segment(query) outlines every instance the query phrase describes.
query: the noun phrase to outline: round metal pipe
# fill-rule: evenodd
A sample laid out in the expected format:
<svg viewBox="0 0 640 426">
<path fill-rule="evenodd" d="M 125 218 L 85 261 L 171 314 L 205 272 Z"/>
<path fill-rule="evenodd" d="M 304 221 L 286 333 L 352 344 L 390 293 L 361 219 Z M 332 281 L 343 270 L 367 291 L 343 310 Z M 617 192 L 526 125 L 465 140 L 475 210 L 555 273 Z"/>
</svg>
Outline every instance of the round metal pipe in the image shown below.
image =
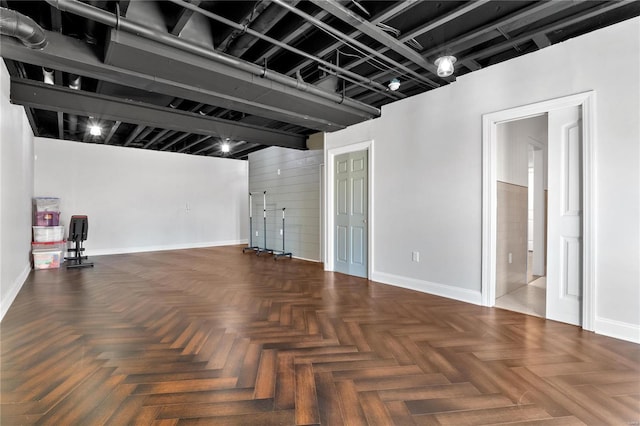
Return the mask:
<svg viewBox="0 0 640 426">
<path fill-rule="evenodd" d="M 219 62 L 245 72 L 265 78 L 305 93 L 302 95 L 310 95 L 344 105 L 369 116 L 380 117 L 380 109 L 365 104 L 349 98 L 344 98 L 340 95 L 328 92 L 309 84 L 297 80 L 259 66 L 191 43 L 167 33 L 140 24 L 106 11 L 75 0 L 44 0 L 49 4 L 62 11 L 66 11 L 127 32 Z"/>
<path fill-rule="evenodd" d="M 190 3 L 183 0 L 168 0 L 171 2 L 198 13 L 238 30 L 243 31 L 250 35 L 268 42 L 286 50 L 288 50 L 305 58 L 318 63 L 336 72 L 347 76 L 364 84 L 368 84 L 379 90 L 387 90 L 386 86 L 346 69 L 340 67 L 322 59 L 280 41 L 249 28 Z"/>
<path fill-rule="evenodd" d="M 32 49 L 42 49 L 46 47 L 47 43 L 46 37 L 43 29 L 29 17 L 15 11 L 0 7 L 0 34 L 6 35 L 17 38 L 26 46 Z"/>
</svg>

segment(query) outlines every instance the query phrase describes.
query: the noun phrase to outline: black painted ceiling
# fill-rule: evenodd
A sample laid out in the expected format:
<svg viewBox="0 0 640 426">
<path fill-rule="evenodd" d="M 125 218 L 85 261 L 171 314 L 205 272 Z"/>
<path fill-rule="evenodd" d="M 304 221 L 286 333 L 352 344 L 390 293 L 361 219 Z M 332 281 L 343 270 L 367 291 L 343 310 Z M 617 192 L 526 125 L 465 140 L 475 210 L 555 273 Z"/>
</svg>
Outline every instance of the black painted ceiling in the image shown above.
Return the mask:
<svg viewBox="0 0 640 426">
<path fill-rule="evenodd" d="M 240 1 L 183 0 L 79 1 L 74 0 L 26 1 L 2 0 L 1 6 L 28 16 L 44 29 L 48 44 L 43 50 L 28 49 L 17 38 L 2 34 L 0 50 L 11 75 L 11 102 L 24 105 L 36 136 L 211 156 L 245 159 L 249 153 L 273 145 L 304 149 L 306 137 L 314 132 L 335 130 L 379 115 L 379 106 L 454 82 L 456 77 L 505 61 L 606 26 L 640 15 L 640 1 L 402 1 L 334 0 L 289 1 L 278 0 Z M 434 60 L 445 53 L 458 57 L 453 77 L 438 78 Z M 100 124 L 103 134 L 94 137 L 88 133 L 88 123 Z M 386 88 L 392 77 L 401 80 L 400 90 L 393 92 Z M 221 152 L 224 141 L 230 145 L 230 152 Z M 45 84 L 45 74 L 53 79 Z"/>
</svg>

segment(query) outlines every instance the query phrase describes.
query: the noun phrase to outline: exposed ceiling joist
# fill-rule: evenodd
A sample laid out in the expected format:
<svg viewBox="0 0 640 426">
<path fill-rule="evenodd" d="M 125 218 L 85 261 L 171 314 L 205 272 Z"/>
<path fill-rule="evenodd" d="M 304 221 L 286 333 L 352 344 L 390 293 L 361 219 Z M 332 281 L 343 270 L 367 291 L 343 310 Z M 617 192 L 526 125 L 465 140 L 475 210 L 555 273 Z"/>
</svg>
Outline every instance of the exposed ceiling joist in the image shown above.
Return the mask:
<svg viewBox="0 0 640 426">
<path fill-rule="evenodd" d="M 637 0 L 622 0 L 615 2 L 608 2 L 574 15 L 570 19 L 559 22 L 555 22 L 527 32 L 509 40 L 503 42 L 467 55 L 467 59 L 473 60 L 499 52 L 506 49 L 515 44 L 519 44 L 531 40 L 541 34 L 546 34 L 564 26 L 568 25 L 567 22 L 575 24 L 607 11 L 611 11 L 636 1 Z"/>
<path fill-rule="evenodd" d="M 165 151 L 167 150 L 181 141 L 189 137 L 191 133 L 183 133 L 183 134 L 179 136 L 173 140 L 162 147 L 161 146 L 160 151 Z"/>
<path fill-rule="evenodd" d="M 370 21 L 374 24 L 381 23 L 400 13 L 409 9 L 417 4 L 417 0 L 408 0 L 399 2 L 384 11 Z M 323 57 L 332 52 L 338 50 L 343 43 L 340 41 L 335 41 L 322 49 L 321 51 L 317 52 L 317 56 Z M 292 68 L 288 69 L 284 74 L 291 75 L 312 63 L 309 59 L 304 61 Z M 351 37 L 356 37 L 359 31 L 355 30 L 347 34 Z"/>
<path fill-rule="evenodd" d="M 406 33 L 399 39 L 404 42 L 440 27 L 466 14 L 470 13 L 486 4 L 490 0 L 478 0 L 471 2 L 466 2 L 452 11 L 423 25 L 421 25 L 417 28 Z"/>
<path fill-rule="evenodd" d="M 146 127 L 142 125 L 138 125 L 129 135 L 128 137 L 123 144 L 125 147 L 130 145 L 138 136 L 145 128 Z"/>
<path fill-rule="evenodd" d="M 182 9 L 179 15 L 175 25 L 173 27 L 170 32 L 172 35 L 179 36 L 182 31 L 185 27 L 188 22 L 191 18 L 193 14 L 193 11 L 186 9 Z M 201 0 L 190 0 L 191 4 L 199 5 L 201 2 Z"/>
<path fill-rule="evenodd" d="M 172 109 L 139 103 L 114 97 L 49 85 L 29 80 L 12 78 L 10 95 L 12 103 L 35 108 L 53 111 L 62 111 L 74 114 L 92 116 L 97 119 L 126 122 L 135 124 L 198 134 L 230 138 L 236 140 L 244 140 L 265 145 L 269 145 L 300 149 L 306 149 L 306 137 L 254 126 L 240 125 L 235 122 Z"/>
<path fill-rule="evenodd" d="M 544 34 L 536 34 L 532 39 L 538 48 L 539 49 L 541 49 L 547 47 L 551 45 L 551 42 L 548 37 Z"/>
<path fill-rule="evenodd" d="M 119 127 L 122 123 L 121 121 L 116 121 L 111 127 L 108 133 L 103 142 L 105 144 L 110 144 L 111 141 L 114 135 L 117 131 Z"/>
<path fill-rule="evenodd" d="M 268 8 L 252 23 L 251 27 L 261 33 L 265 34 L 279 22 L 283 19 L 287 12 L 276 6 L 270 4 Z M 230 49 L 229 53 L 235 56 L 241 57 L 259 40 L 245 33 L 239 36 L 234 42 Z M 300 0 L 290 0 L 291 4 L 295 6 Z"/>
<path fill-rule="evenodd" d="M 420 26 L 401 36 L 399 40 L 404 43 L 421 35 L 445 25 L 450 22 L 463 15 L 469 13 L 483 5 L 488 0 L 480 0 L 465 4 L 446 14 L 432 21 Z M 366 58 L 350 63 L 346 68 L 353 68 L 365 62 Z M 420 52 L 423 57 L 428 57 L 431 53 Z M 382 52 L 387 52 L 391 49 L 387 48 L 382 49 Z M 405 62 L 404 65 L 410 64 L 409 62 Z M 449 42 L 446 47 L 450 46 Z"/>
<path fill-rule="evenodd" d="M 191 148 L 213 137 L 211 136 L 205 136 L 203 137 L 197 138 L 196 140 L 184 146 L 184 147 L 177 151 L 177 152 L 181 153 L 187 151 Z"/>
<path fill-rule="evenodd" d="M 534 4 L 489 24 L 485 25 L 459 37 L 453 39 L 447 44 L 452 53 L 462 52 L 475 46 L 481 45 L 495 38 L 500 35 L 498 27 L 507 32 L 513 32 L 530 24 L 533 19 L 543 19 L 563 11 L 585 1 L 586 0 L 574 0 L 576 1 L 543 2 Z M 437 52 L 433 49 L 424 53 L 431 56 Z"/>
<path fill-rule="evenodd" d="M 421 55 L 397 39 L 384 32 L 374 24 L 366 20 L 340 4 L 333 0 L 311 0 L 311 2 L 343 21 L 395 52 L 426 70 L 436 74 L 436 67 L 432 64 L 428 63 Z"/>
<path fill-rule="evenodd" d="M 304 36 L 304 34 L 309 32 L 313 27 L 312 23 L 307 22 L 303 22 L 281 39 L 283 43 L 292 43 L 298 38 Z M 255 63 L 264 63 L 266 60 L 267 64 L 276 54 L 280 52 L 280 48 L 274 45 L 268 49 L 260 56 L 256 59 Z M 315 19 L 322 19 L 330 15 L 326 12 L 322 10 L 312 15 Z M 288 13 L 288 10 L 284 10 Z"/>
<path fill-rule="evenodd" d="M 474 47 L 496 38 L 499 34 L 496 29 L 498 26 L 512 32 L 529 24 L 535 15 L 539 19 L 552 15 L 584 1 L 585 0 L 577 0 L 573 2 L 546 2 L 536 3 L 504 17 L 489 24 L 482 26 L 451 40 L 447 44 L 450 53 L 454 54 Z M 472 11 L 482 3 L 473 2 L 459 7 L 452 12 L 441 17 L 404 35 L 400 40 L 406 40 L 437 28 L 450 22 L 454 19 Z M 473 71 L 482 68 L 475 59 L 466 56 L 460 60 Z M 422 53 L 426 58 L 441 53 L 438 48 L 433 48 Z M 349 96 L 357 96 L 364 91 L 360 87 L 349 91 Z M 372 78 L 381 78 L 390 73 L 382 71 L 375 74 Z M 350 64 L 346 68 L 358 65 L 359 60 L 354 63 Z M 408 60 L 404 65 L 409 65 Z"/>
<path fill-rule="evenodd" d="M 275 3 L 309 21 L 318 27 L 332 34 L 337 37 L 341 38 L 360 49 L 378 58 L 384 62 L 403 71 L 412 76 L 412 77 L 433 88 L 439 87 L 441 85 L 428 78 L 418 73 L 409 67 L 389 57 L 384 55 L 380 52 L 337 30 L 331 26 L 325 23 L 297 8 L 291 6 L 283 0 L 271 0 Z"/>
<path fill-rule="evenodd" d="M 144 150 L 150 147 L 159 141 L 164 140 L 168 135 L 172 135 L 176 133 L 176 132 L 168 130 L 169 129 L 164 129 L 160 131 L 154 137 L 143 146 Z"/>
<path fill-rule="evenodd" d="M 119 0 L 118 5 L 119 3 L 120 12 L 122 16 L 126 16 L 127 14 L 130 3 L 131 0 Z"/>
<path fill-rule="evenodd" d="M 58 137 L 60 140 L 64 140 L 64 113 L 60 111 L 58 112 L 57 113 L 57 121 L 58 133 Z"/>
<path fill-rule="evenodd" d="M 264 12 L 270 4 L 270 0 L 259 0 L 240 22 L 240 24 L 245 28 L 254 27 L 256 22 L 262 18 Z M 246 36 L 246 31 L 244 30 L 235 29 L 228 34 L 219 44 L 218 49 L 222 51 L 227 52 L 231 43 L 236 44 L 239 38 Z M 242 56 L 238 54 L 234 54 L 234 56 Z M 251 39 L 255 39 L 255 37 L 250 37 Z"/>
</svg>

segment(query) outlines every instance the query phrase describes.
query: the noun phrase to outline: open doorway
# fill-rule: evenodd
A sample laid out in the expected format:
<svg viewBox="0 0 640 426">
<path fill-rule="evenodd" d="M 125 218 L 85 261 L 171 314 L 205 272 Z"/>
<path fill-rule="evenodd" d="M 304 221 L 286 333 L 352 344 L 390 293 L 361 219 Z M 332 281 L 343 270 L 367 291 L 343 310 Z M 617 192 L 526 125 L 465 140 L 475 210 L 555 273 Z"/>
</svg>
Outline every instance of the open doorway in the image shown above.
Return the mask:
<svg viewBox="0 0 640 426">
<path fill-rule="evenodd" d="M 595 192 L 593 168 L 595 125 L 595 93 L 592 91 L 513 108 L 483 115 L 483 198 L 482 241 L 482 303 L 486 306 L 494 306 L 498 289 L 496 277 L 499 265 L 497 213 L 498 209 L 498 170 L 500 166 L 498 145 L 500 124 L 547 114 L 548 137 L 547 146 L 547 177 L 548 183 L 546 260 L 546 301 L 545 318 L 578 325 L 587 330 L 593 330 L 595 319 L 595 277 L 594 262 L 596 253 L 594 244 L 595 228 L 594 220 Z M 528 221 L 528 203 L 524 215 L 524 222 Z"/>
<path fill-rule="evenodd" d="M 497 232 L 496 281 L 495 306 L 505 309 L 542 317 L 546 316 L 546 252 L 545 248 L 546 200 L 546 180 L 547 114 L 534 116 L 498 124 L 497 154 Z"/>
</svg>

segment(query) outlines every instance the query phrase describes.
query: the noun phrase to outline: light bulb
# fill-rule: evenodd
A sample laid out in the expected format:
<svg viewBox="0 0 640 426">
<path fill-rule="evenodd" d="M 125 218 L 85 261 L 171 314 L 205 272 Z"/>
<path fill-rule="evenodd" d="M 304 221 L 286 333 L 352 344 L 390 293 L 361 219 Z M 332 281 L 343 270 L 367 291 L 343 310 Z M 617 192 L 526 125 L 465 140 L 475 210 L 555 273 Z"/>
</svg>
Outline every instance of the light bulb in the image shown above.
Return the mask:
<svg viewBox="0 0 640 426">
<path fill-rule="evenodd" d="M 389 82 L 388 86 L 391 91 L 395 91 L 399 89 L 400 85 L 400 83 L 399 79 L 395 78 L 394 78 Z"/>
<path fill-rule="evenodd" d="M 456 58 L 453 56 L 443 56 L 436 59 L 435 64 L 438 68 L 437 69 L 437 75 L 440 77 L 447 77 L 453 74 L 454 70 L 454 63 L 456 62 Z"/>
<path fill-rule="evenodd" d="M 221 150 L 223 153 L 227 153 L 230 152 L 230 147 L 229 143 L 226 142 L 221 145 Z"/>
<path fill-rule="evenodd" d="M 96 124 L 92 124 L 89 129 L 90 134 L 93 136 L 100 136 L 101 134 L 101 128 L 100 126 Z"/>
</svg>

